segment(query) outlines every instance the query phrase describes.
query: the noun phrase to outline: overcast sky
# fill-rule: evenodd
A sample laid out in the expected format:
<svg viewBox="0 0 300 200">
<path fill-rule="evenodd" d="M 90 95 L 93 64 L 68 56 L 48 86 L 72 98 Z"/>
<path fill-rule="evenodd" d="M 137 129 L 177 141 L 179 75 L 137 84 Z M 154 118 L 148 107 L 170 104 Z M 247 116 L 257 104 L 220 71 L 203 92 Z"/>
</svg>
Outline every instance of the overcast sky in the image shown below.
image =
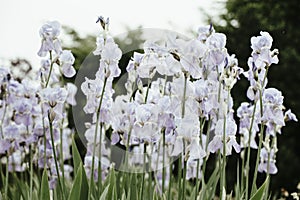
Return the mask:
<svg viewBox="0 0 300 200">
<path fill-rule="evenodd" d="M 183 34 L 190 30 L 197 30 L 197 27 L 204 25 L 203 16 L 199 10 L 201 8 L 207 12 L 213 14 L 217 14 L 222 11 L 217 2 L 224 2 L 224 0 L 186 0 L 182 1 L 176 0 L 97 0 L 67 0 L 50 0 L 46 1 L 42 0 L 9 0 L 0 2 L 0 60 L 18 57 L 26 58 L 35 64 L 40 62 L 36 54 L 40 46 L 39 29 L 44 21 L 58 20 L 61 24 L 70 26 L 74 28 L 80 33 L 97 33 L 99 26 L 95 24 L 97 16 L 101 15 L 110 17 L 110 30 L 113 35 L 117 35 L 125 31 L 125 24 L 133 29 L 140 25 L 146 28 L 160 28 L 173 30 Z"/>
</svg>

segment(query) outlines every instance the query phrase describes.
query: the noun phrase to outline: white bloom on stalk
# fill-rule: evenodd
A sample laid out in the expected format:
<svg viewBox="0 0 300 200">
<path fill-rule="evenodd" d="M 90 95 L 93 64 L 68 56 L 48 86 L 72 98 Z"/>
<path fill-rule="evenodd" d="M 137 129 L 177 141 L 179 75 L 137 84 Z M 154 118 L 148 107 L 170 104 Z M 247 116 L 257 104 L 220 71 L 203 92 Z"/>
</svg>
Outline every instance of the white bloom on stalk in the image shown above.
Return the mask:
<svg viewBox="0 0 300 200">
<path fill-rule="evenodd" d="M 69 50 L 63 50 L 60 56 L 59 55 L 59 59 L 62 69 L 61 69 L 64 76 L 68 77 L 66 78 L 70 78 L 72 77 L 76 74 L 76 70 L 74 69 L 73 65 L 75 61 L 75 59 L 71 51 Z"/>
<path fill-rule="evenodd" d="M 237 110 L 237 115 L 240 119 L 239 128 L 239 133 L 242 135 L 241 140 L 241 147 L 243 148 L 248 146 L 249 142 L 249 137 L 251 133 L 250 141 L 250 147 L 255 149 L 259 148 L 258 147 L 255 140 L 256 135 L 259 130 L 259 126 L 258 125 L 259 123 L 257 119 L 258 118 L 252 119 L 253 112 L 254 110 L 254 106 L 246 102 L 243 102 Z M 249 133 L 251 125 L 251 121 L 253 120 L 252 128 L 250 133 Z"/>
<path fill-rule="evenodd" d="M 268 32 L 261 31 L 260 34 L 260 36 L 252 37 L 251 40 L 251 47 L 255 52 L 259 52 L 264 48 L 270 49 L 272 46 L 273 39 Z"/>
<path fill-rule="evenodd" d="M 275 164 L 276 162 L 276 150 L 272 148 L 269 152 L 264 146 L 261 150 L 260 157 L 260 162 L 258 167 L 258 171 L 272 174 L 276 174 L 278 171 L 278 170 Z"/>
<path fill-rule="evenodd" d="M 225 155 L 231 155 L 232 151 L 232 146 L 238 154 L 240 151 L 240 147 L 237 142 L 236 140 L 236 136 L 235 135 L 237 131 L 237 126 L 234 120 L 229 116 L 227 116 L 225 124 L 224 121 L 226 119 L 219 119 L 216 124 L 215 129 L 215 135 L 213 139 L 208 145 L 208 151 L 212 152 L 213 153 L 217 151 L 218 150 L 220 150 L 223 155 L 223 145 L 225 145 Z M 223 134 L 225 134 L 225 141 L 223 141 Z M 224 127 L 225 125 L 225 129 L 224 131 Z"/>
<path fill-rule="evenodd" d="M 39 32 L 42 39 L 42 44 L 40 49 L 38 53 L 39 56 L 42 57 L 46 56 L 47 53 L 54 50 L 57 55 L 59 55 L 62 51 L 62 50 L 60 42 L 57 37 L 60 33 L 61 25 L 56 21 L 52 21 L 45 23 L 41 28 Z"/>
<path fill-rule="evenodd" d="M 68 92 L 68 93 L 67 97 L 66 102 L 73 106 L 77 105 L 76 104 L 76 101 L 75 96 L 77 92 L 77 86 L 75 84 L 71 83 L 67 83 L 66 87 Z"/>
<path fill-rule="evenodd" d="M 56 119 L 60 119 L 63 118 L 64 106 L 64 104 L 66 100 L 68 95 L 68 91 L 64 88 L 57 87 L 55 88 L 44 88 L 40 93 L 42 99 L 44 103 L 44 110 L 45 114 L 49 114 L 49 115 L 52 120 Z"/>
</svg>

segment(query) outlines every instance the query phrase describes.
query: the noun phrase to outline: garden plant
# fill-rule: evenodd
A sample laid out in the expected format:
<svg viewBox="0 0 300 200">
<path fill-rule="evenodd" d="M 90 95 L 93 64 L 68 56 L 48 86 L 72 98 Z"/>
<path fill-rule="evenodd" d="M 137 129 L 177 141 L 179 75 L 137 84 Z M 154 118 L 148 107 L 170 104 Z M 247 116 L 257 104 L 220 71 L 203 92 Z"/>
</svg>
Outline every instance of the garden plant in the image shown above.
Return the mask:
<svg viewBox="0 0 300 200">
<path fill-rule="evenodd" d="M 123 53 L 109 31 L 109 19 L 101 16 L 97 21 L 100 26 L 93 56 L 98 57 L 97 72 L 76 83 L 66 82 L 65 78 L 76 77 L 80 72 L 73 67 L 75 59 L 71 51 L 63 49 L 60 41 L 61 25 L 56 21 L 49 21 L 40 28 L 41 46 L 38 51 L 41 61 L 40 69 L 32 76 L 16 78 L 9 67 L 0 66 L 0 156 L 1 160 L 0 181 L 0 199 L 150 199 L 247 199 L 259 200 L 272 198 L 272 192 L 269 188 L 270 180 L 277 173 L 276 154 L 280 149 L 276 142 L 288 120 L 298 121 L 294 113 L 284 107 L 284 97 L 278 89 L 268 86 L 268 72 L 279 62 L 278 55 L 280 51 L 272 47 L 273 37 L 267 32 L 261 31 L 260 35 L 250 38 L 252 52 L 249 56 L 247 71 L 239 66 L 237 58 L 226 51 L 226 35 L 216 32 L 212 25 L 199 28 L 194 38 L 182 38 L 174 32 L 167 32 L 166 37 L 155 40 L 146 40 L 142 50 L 134 53 L 126 69 L 126 73 L 122 73 L 118 65 Z M 250 84 L 245 95 L 249 99 L 235 109 L 231 89 L 238 83 L 241 76 L 245 76 Z M 80 101 L 85 101 L 82 110 L 73 111 L 73 115 L 84 116 L 80 122 L 85 125 L 85 132 L 81 133 L 76 128 L 69 125 L 68 119 L 69 111 Z M 236 181 L 233 191 L 227 188 L 227 164 L 233 153 L 241 156 L 233 170 L 236 170 Z M 126 74 L 125 94 L 115 94 L 114 88 L 118 86 L 116 79 Z M 83 158 L 80 153 L 84 150 L 76 148 L 80 137 L 87 150 Z M 258 172 L 265 174 L 265 183 L 257 185 Z M 256 157 L 254 168 L 250 169 L 250 156 Z M 76 94 L 79 89 L 84 95 L 84 99 L 76 98 Z"/>
</svg>

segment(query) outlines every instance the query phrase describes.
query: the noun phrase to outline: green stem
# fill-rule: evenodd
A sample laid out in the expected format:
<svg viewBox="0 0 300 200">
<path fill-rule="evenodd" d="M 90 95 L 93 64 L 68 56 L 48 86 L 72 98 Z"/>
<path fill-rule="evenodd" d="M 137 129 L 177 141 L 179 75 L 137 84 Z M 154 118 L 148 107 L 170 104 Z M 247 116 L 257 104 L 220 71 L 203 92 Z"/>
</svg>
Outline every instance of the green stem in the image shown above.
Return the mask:
<svg viewBox="0 0 300 200">
<path fill-rule="evenodd" d="M 29 199 L 32 199 L 33 185 L 33 157 L 32 150 L 33 152 L 32 145 L 29 145 L 29 146 L 30 162 L 29 160 L 30 164 L 30 186 L 29 195 Z M 29 128 L 30 127 L 26 126 L 27 133 L 29 136 Z"/>
<path fill-rule="evenodd" d="M 58 178 L 58 180 L 61 192 L 64 199 L 65 199 L 65 196 L 61 180 L 58 166 L 56 153 L 54 141 L 53 132 L 53 126 L 52 122 L 50 118 L 50 113 L 48 113 L 48 117 L 49 123 L 50 132 L 52 147 L 54 159 L 55 166 Z"/>
<path fill-rule="evenodd" d="M 32 199 L 33 185 L 33 158 L 31 144 L 30 146 L 30 151 L 29 149 L 30 153 L 30 189 L 29 198 Z"/>
<path fill-rule="evenodd" d="M 148 181 L 149 179 L 148 186 L 148 190 L 149 198 L 152 198 L 152 181 L 153 183 L 151 169 L 151 165 L 148 166 L 150 166 L 149 169 L 149 177 Z M 153 154 L 153 147 L 151 144 L 150 148 L 151 146 L 151 154 L 149 156 L 149 163 L 152 163 L 152 159 L 151 155 Z"/>
<path fill-rule="evenodd" d="M 44 142 L 43 140 L 44 144 L 44 168 L 46 168 L 47 160 L 46 149 L 47 151 L 46 146 L 47 141 L 46 134 L 46 130 L 44 117 L 42 117 L 43 133 L 44 138 L 43 136 Z M 44 111 L 42 106 L 41 105 L 42 116 L 44 116 Z"/>
<path fill-rule="evenodd" d="M 220 198 L 224 197 L 222 196 L 227 194 L 224 194 L 223 193 L 223 189 L 224 187 L 226 192 L 226 117 L 224 117 L 223 132 L 223 148 L 222 153 L 223 151 L 222 160 L 222 169 L 221 178 L 220 191 L 221 193 Z"/>
<path fill-rule="evenodd" d="M 249 178 L 250 162 L 250 158 L 251 148 L 250 146 L 252 134 L 252 130 L 254 122 L 256 109 L 257 102 L 255 102 L 254 105 L 252 116 L 249 129 L 249 134 L 247 150 L 246 166 L 245 167 L 246 171 L 245 178 L 246 183 L 245 195 L 245 199 L 248 199 L 249 182 Z M 244 177 L 242 173 L 242 178 Z M 243 184 L 243 179 L 242 182 L 241 184 Z M 244 173 L 243 169 L 242 172 L 243 173 Z M 244 158 L 243 161 L 244 162 Z M 244 163 L 243 164 L 244 167 Z"/>
<path fill-rule="evenodd" d="M 5 183 L 5 199 L 8 199 L 8 192 L 9 178 L 9 156 L 7 152 L 7 157 L 6 168 Z"/>
<path fill-rule="evenodd" d="M 264 128 L 264 124 L 265 123 L 261 122 L 261 126 L 259 138 L 259 144 L 256 158 L 256 162 L 253 181 L 251 192 L 251 196 L 253 194 L 256 184 L 257 175 L 258 171 L 259 160 L 261 151 L 263 138 Z M 263 116 L 263 104 L 262 99 L 263 91 L 263 87 L 266 80 L 267 75 L 269 68 L 269 66 L 267 66 L 264 78 L 263 77 L 262 87 L 259 92 L 260 111 L 261 119 Z"/>
<path fill-rule="evenodd" d="M 181 190 L 182 192 L 181 187 L 182 173 L 182 153 L 179 157 L 178 162 L 178 190 L 179 196 L 178 194 L 178 199 L 181 199 L 181 193 L 182 195 Z"/>
<path fill-rule="evenodd" d="M 182 100 L 182 110 L 181 115 L 183 119 L 185 114 L 185 110 L 186 96 L 187 85 L 187 81 L 188 77 L 187 74 L 185 74 L 184 81 L 184 88 Z"/>
<path fill-rule="evenodd" d="M 197 166 L 196 179 L 196 185 L 195 183 L 196 187 L 196 191 L 195 200 L 197 200 L 197 196 L 199 189 L 199 181 L 200 183 L 199 178 L 199 173 L 200 165 L 200 161 L 198 158 L 197 162 Z"/>
<path fill-rule="evenodd" d="M 184 159 L 184 153 L 182 152 L 180 157 L 179 158 L 178 176 L 178 183 L 179 199 L 183 198 L 182 197 L 181 194 L 183 193 L 179 191 L 182 191 L 181 184 L 183 174 L 182 173 L 182 159 Z M 181 106 L 182 104 L 181 115 L 182 119 L 184 118 L 185 114 L 185 108 L 186 98 L 187 82 L 188 76 L 185 72 L 184 74 L 184 89 L 182 99 Z M 185 188 L 185 180 L 183 180 L 183 185 Z M 182 137 L 183 142 L 184 144 L 184 140 Z M 184 167 L 185 169 L 185 166 Z M 184 196 L 184 193 L 183 194 Z"/>
<path fill-rule="evenodd" d="M 47 79 L 45 87 L 46 89 L 48 85 L 51 77 L 52 69 L 53 71 L 53 66 L 54 62 L 52 60 L 52 51 L 49 51 L 50 59 L 50 64 L 51 62 L 50 67 L 50 69 Z"/>
<path fill-rule="evenodd" d="M 141 190 L 140 199 L 143 199 L 144 191 L 145 174 L 146 170 L 145 167 L 146 169 L 146 147 L 147 147 L 146 143 L 144 143 L 143 162 L 143 168 L 142 177 Z"/>
<path fill-rule="evenodd" d="M 129 165 L 128 167 L 129 150 L 130 142 L 131 135 L 132 127 L 130 127 L 127 138 L 126 148 L 125 159 L 125 166 L 128 170 Z"/>
<path fill-rule="evenodd" d="M 185 200 L 186 198 L 186 179 L 187 165 L 187 160 L 186 162 L 184 158 L 184 162 L 183 175 L 183 181 L 182 179 L 183 183 L 182 192 L 183 196 L 182 194 L 182 199 Z"/>
<path fill-rule="evenodd" d="M 166 133 L 162 132 L 163 136 L 163 162 L 162 177 L 162 194 L 164 194 L 165 180 L 165 134 Z"/>
<path fill-rule="evenodd" d="M 264 126 L 264 124 L 261 124 L 261 130 L 259 134 L 259 143 L 256 159 L 255 169 L 254 174 L 252 186 L 251 192 L 251 196 L 253 194 L 255 189 L 257 176 L 258 170 L 259 161 L 260 157 L 261 150 L 263 138 Z"/>
<path fill-rule="evenodd" d="M 149 90 L 151 86 L 152 80 L 152 78 L 149 78 L 148 81 L 147 89 L 146 92 L 145 99 L 144 103 L 147 103 L 148 93 L 149 95 Z"/>
<path fill-rule="evenodd" d="M 94 180 L 94 176 L 95 154 L 96 148 L 97 136 L 99 125 L 100 114 L 103 98 L 105 90 L 105 89 L 107 82 L 107 77 L 105 77 L 102 89 L 99 104 L 96 113 L 97 116 L 95 128 L 94 141 L 93 151 L 92 158 L 91 174 L 90 179 L 90 188 L 88 194 L 88 200 L 92 199 L 91 198 L 92 187 Z M 100 160 L 102 159 L 100 158 L 99 158 Z M 100 143 L 102 142 L 101 140 Z"/>
<path fill-rule="evenodd" d="M 64 161 L 63 146 L 63 130 L 62 126 L 63 126 L 64 119 L 62 119 L 62 124 L 60 128 L 60 165 L 62 173 L 62 185 L 65 192 L 65 181 L 64 166 Z"/>
<path fill-rule="evenodd" d="M 169 170 L 170 175 L 169 178 L 168 192 L 167 199 L 170 200 L 171 199 L 171 195 L 172 181 L 172 165 L 170 161 Z"/>
<path fill-rule="evenodd" d="M 206 137 L 205 152 L 207 152 L 209 142 L 210 134 L 210 130 L 212 122 L 213 121 L 209 119 L 208 122 Z M 206 163 L 208 159 L 208 156 L 205 160 L 204 158 L 202 172 L 203 172 L 202 175 L 203 173 L 202 184 L 206 183 L 204 182 L 204 177 L 206 169 Z"/>
<path fill-rule="evenodd" d="M 102 167 L 101 160 L 102 144 L 102 138 L 103 132 L 102 134 L 103 125 L 104 124 L 100 123 L 100 136 L 99 151 L 98 167 L 98 190 L 100 195 L 102 191 Z"/>
</svg>

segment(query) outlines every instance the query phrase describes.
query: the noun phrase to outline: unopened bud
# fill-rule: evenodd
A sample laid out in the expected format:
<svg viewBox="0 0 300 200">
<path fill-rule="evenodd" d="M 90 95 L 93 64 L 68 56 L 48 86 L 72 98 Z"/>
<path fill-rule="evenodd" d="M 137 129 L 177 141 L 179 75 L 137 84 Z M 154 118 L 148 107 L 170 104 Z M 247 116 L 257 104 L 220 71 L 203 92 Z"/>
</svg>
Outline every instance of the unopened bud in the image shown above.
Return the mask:
<svg viewBox="0 0 300 200">
<path fill-rule="evenodd" d="M 48 116 L 49 118 L 50 123 L 51 122 L 53 122 L 56 116 L 56 114 L 52 108 L 49 110 Z"/>
</svg>

